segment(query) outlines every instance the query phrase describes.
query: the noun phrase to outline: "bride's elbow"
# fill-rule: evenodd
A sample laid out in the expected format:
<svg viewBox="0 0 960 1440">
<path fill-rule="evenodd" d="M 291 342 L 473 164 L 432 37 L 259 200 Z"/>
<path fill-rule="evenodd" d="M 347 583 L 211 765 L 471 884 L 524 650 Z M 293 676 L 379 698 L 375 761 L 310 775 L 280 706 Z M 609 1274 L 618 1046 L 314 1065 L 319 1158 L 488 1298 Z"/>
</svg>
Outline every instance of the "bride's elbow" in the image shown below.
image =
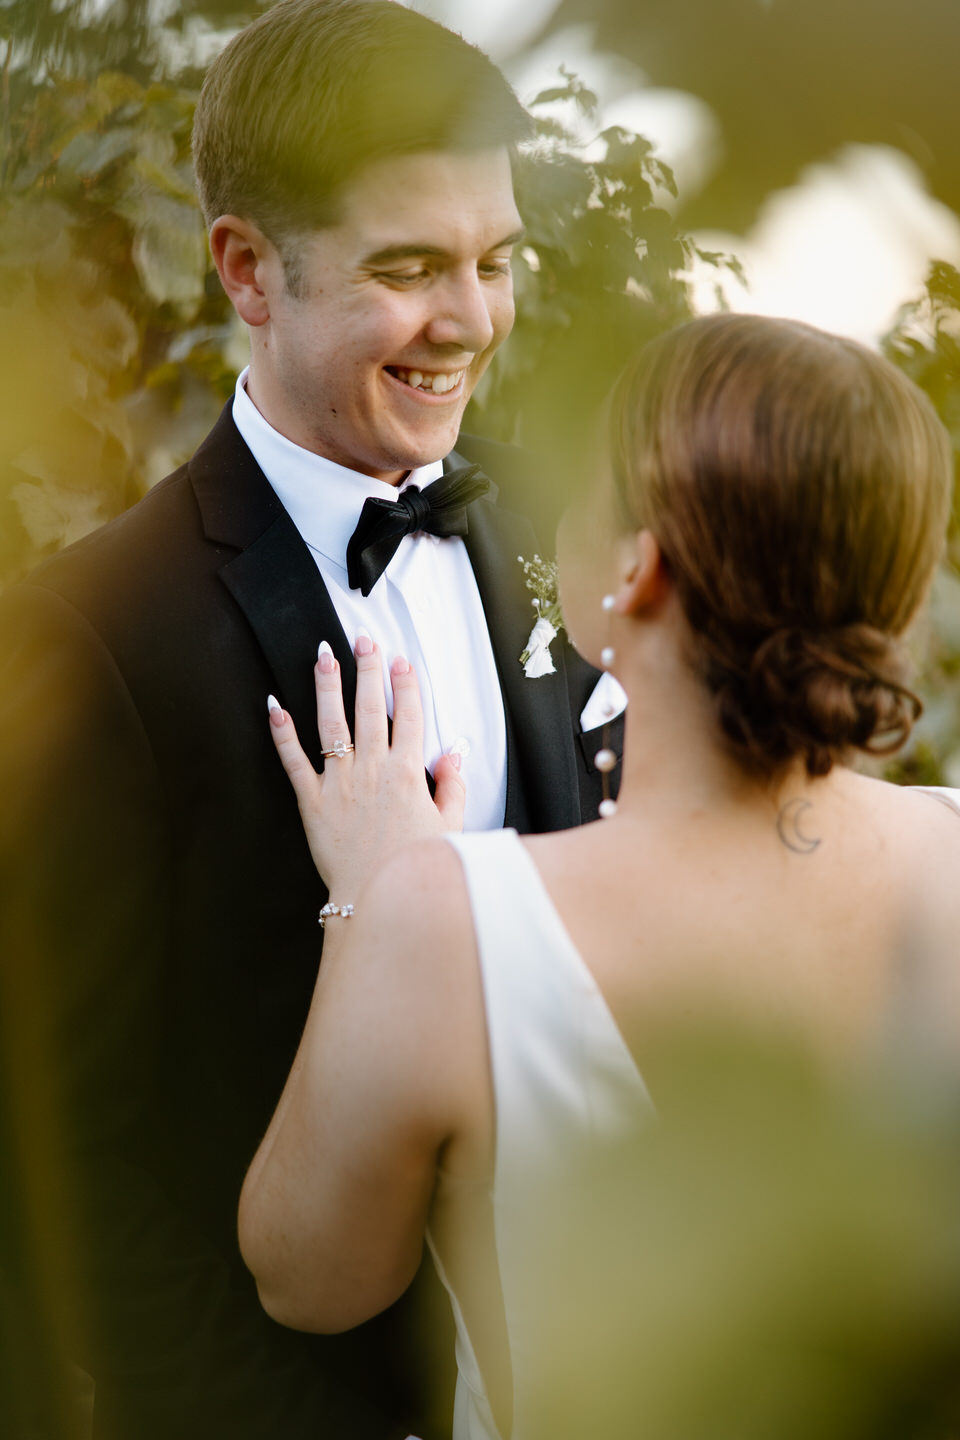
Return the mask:
<svg viewBox="0 0 960 1440">
<path fill-rule="evenodd" d="M 422 1228 L 403 1245 L 375 1243 L 383 1234 L 361 1236 L 319 1225 L 315 1215 L 309 1224 L 286 1206 L 277 1204 L 275 1194 L 248 1182 L 242 1193 L 238 1215 L 238 1238 L 241 1255 L 256 1284 L 261 1306 L 272 1319 L 289 1328 L 315 1333 L 332 1334 L 348 1330 L 374 1317 L 397 1300 L 410 1284 L 422 1259 Z"/>
<path fill-rule="evenodd" d="M 266 1221 L 259 1204 L 256 1190 L 249 1175 L 241 1192 L 237 1217 L 237 1236 L 240 1253 L 245 1264 L 260 1286 L 262 1275 L 268 1272 L 277 1248 L 272 1228 Z"/>
<path fill-rule="evenodd" d="M 242 1235 L 241 1252 L 255 1282 L 262 1307 L 273 1320 L 289 1328 L 319 1334 L 333 1334 L 348 1330 L 372 1318 L 397 1300 L 412 1280 L 417 1265 L 371 1269 L 362 1264 L 343 1267 L 343 1257 L 299 1254 L 295 1256 L 281 1245 L 272 1248 Z"/>
<path fill-rule="evenodd" d="M 279 1284 L 255 1277 L 260 1303 L 272 1320 L 291 1329 L 318 1334 L 334 1334 L 349 1330 L 372 1318 L 392 1303 L 400 1295 L 382 1292 L 374 1297 L 371 1293 L 339 1291 L 329 1286 L 318 1285 L 304 1290 L 294 1284 Z"/>
<path fill-rule="evenodd" d="M 325 1303 L 325 1288 L 301 1257 L 293 1257 L 283 1246 L 273 1245 L 253 1227 L 247 1228 L 240 1224 L 240 1248 L 243 1259 L 254 1280 L 261 1306 L 271 1319 L 289 1328 L 316 1333 L 334 1333 L 351 1327 L 357 1321 L 342 1317 L 337 1308 Z"/>
<path fill-rule="evenodd" d="M 282 1226 L 278 1228 L 263 1212 L 248 1184 L 241 1195 L 238 1217 L 238 1240 L 241 1256 L 255 1283 L 262 1307 L 272 1319 L 290 1328 L 308 1330 L 314 1329 L 311 1311 L 303 1287 L 303 1258 L 292 1252 Z"/>
<path fill-rule="evenodd" d="M 325 1305 L 317 1294 L 306 1296 L 293 1293 L 288 1289 L 275 1289 L 264 1283 L 257 1282 L 257 1290 L 261 1305 L 269 1317 L 279 1324 L 292 1329 L 317 1334 L 333 1334 L 348 1330 L 359 1324 L 364 1317 L 355 1318 L 349 1308 Z"/>
</svg>

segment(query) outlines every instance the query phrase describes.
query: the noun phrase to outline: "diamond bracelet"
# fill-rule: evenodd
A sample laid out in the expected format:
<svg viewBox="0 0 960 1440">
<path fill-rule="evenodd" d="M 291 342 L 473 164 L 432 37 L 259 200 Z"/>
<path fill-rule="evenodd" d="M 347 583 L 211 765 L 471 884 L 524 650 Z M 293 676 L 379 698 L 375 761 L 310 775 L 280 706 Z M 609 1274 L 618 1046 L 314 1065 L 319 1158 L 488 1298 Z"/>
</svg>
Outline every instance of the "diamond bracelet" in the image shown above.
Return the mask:
<svg viewBox="0 0 960 1440">
<path fill-rule="evenodd" d="M 354 913 L 354 905 L 350 903 L 341 906 L 329 901 L 321 908 L 318 918 L 321 929 L 324 929 L 328 919 L 337 917 L 350 918 Z"/>
</svg>

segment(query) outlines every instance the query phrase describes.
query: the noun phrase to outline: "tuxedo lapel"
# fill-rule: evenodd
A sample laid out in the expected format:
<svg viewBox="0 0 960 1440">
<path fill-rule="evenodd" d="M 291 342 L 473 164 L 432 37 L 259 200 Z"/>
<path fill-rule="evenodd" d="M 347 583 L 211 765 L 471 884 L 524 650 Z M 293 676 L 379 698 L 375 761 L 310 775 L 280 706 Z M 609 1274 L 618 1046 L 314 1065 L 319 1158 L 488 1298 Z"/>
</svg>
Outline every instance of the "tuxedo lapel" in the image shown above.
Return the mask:
<svg viewBox="0 0 960 1440">
<path fill-rule="evenodd" d="M 469 531 L 465 541 L 483 603 L 507 716 L 507 798 L 505 824 L 519 829 L 546 831 L 574 826 L 580 822 L 577 767 L 563 659 L 559 645 L 554 645 L 555 674 L 528 680 L 519 659 L 536 619 L 518 556 L 532 557 L 537 543 L 528 522 L 482 498 L 468 507 Z"/>
<path fill-rule="evenodd" d="M 294 717 L 300 742 L 317 770 L 323 769 L 316 723 L 316 700 L 313 672 L 320 640 L 328 640 L 341 667 L 345 714 L 352 719 L 355 704 L 356 674 L 354 657 L 314 561 L 286 512 L 257 540 L 221 569 L 221 578 L 246 616 L 255 633 L 277 683 L 277 696 Z"/>
<path fill-rule="evenodd" d="M 326 638 L 340 663 L 346 716 L 353 717 L 356 686 L 355 659 L 312 555 L 233 424 L 228 405 L 210 436 L 190 463 L 190 474 L 208 540 L 234 549 L 219 569 L 219 577 L 239 606 L 255 634 L 275 680 L 277 697 L 293 716 L 302 745 L 316 769 L 323 769 L 316 723 L 316 705 L 313 672 L 319 642 Z"/>
</svg>

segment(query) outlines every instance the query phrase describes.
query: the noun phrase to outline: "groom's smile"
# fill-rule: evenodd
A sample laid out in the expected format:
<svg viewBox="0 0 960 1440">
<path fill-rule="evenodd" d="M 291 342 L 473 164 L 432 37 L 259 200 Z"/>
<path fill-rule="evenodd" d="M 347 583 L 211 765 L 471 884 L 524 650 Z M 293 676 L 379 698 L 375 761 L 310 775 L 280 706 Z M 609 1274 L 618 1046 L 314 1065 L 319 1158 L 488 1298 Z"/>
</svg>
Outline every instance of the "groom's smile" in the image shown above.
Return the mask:
<svg viewBox="0 0 960 1440">
<path fill-rule="evenodd" d="M 344 193 L 338 224 L 288 242 L 286 257 L 294 246 L 296 272 L 293 289 L 277 248 L 262 243 L 253 274 L 257 303 L 250 311 L 252 355 L 248 387 L 251 398 L 272 425 L 291 440 L 346 467 L 396 483 L 411 469 L 443 457 L 453 448 L 470 394 L 514 322 L 510 254 L 522 235 L 507 150 L 467 152 L 429 152 L 393 157 L 369 165 Z"/>
<path fill-rule="evenodd" d="M 440 372 L 424 372 L 420 370 L 386 366 L 387 373 L 398 379 L 406 386 L 426 395 L 441 396 L 448 399 L 459 398 L 465 370 L 458 370 L 450 373 Z"/>
</svg>

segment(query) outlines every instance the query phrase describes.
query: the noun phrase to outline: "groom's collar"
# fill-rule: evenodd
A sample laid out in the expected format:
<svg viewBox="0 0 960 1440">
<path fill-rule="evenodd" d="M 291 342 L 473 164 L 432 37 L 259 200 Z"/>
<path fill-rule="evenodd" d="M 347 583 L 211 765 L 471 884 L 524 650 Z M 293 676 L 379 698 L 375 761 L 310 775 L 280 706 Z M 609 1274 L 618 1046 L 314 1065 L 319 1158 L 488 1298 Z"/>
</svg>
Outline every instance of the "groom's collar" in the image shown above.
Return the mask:
<svg viewBox="0 0 960 1440">
<path fill-rule="evenodd" d="M 427 486 L 442 475 L 444 467 L 442 459 L 411 471 L 398 487 L 338 464 L 295 443 L 276 430 L 258 410 L 245 389 L 246 370 L 238 378 L 232 409 L 233 422 L 301 536 L 312 548 L 337 565 L 343 566 L 347 546 L 367 497 L 394 500 L 408 485 Z"/>
<path fill-rule="evenodd" d="M 187 467 L 199 508 L 206 537 L 213 542 L 242 550 L 259 538 L 286 511 L 233 419 L 233 399 L 226 403 L 213 428 L 198 448 Z M 443 461 L 415 472 L 422 475 L 429 469 L 435 469 L 436 474 L 469 461 L 456 449 Z M 491 485 L 488 500 L 474 503 L 486 504 L 496 496 L 496 485 Z M 391 494 L 396 495 L 395 487 L 389 487 Z"/>
</svg>

